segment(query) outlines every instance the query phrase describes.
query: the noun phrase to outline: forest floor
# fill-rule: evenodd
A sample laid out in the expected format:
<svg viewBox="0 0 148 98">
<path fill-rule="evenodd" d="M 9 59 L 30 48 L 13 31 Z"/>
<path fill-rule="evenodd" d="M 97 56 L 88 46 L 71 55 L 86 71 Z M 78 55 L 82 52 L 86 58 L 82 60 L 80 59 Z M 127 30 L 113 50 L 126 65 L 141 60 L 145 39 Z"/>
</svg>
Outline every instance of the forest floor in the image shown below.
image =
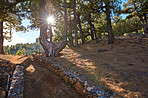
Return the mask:
<svg viewBox="0 0 148 98">
<path fill-rule="evenodd" d="M 107 40 L 101 40 L 100 42 L 96 43 L 96 41 L 91 41 L 79 46 L 78 48 L 73 48 L 65 49 L 62 51 L 60 56 L 54 58 L 55 61 L 60 63 L 68 68 L 77 72 L 83 75 L 88 76 L 91 82 L 98 85 L 111 90 L 123 96 L 124 97 L 128 97 L 132 98 L 135 97 L 144 98 L 148 98 L 148 39 L 144 39 L 142 40 L 142 44 L 140 44 L 139 39 L 117 39 L 113 45 L 107 44 Z"/>
<path fill-rule="evenodd" d="M 94 84 L 104 87 L 105 89 L 109 89 L 125 97 L 133 98 L 134 97 L 147 98 L 148 96 L 148 58 L 148 39 L 143 39 L 142 44 L 143 45 L 140 44 L 138 39 L 120 39 L 115 41 L 115 44 L 109 45 L 111 44 L 107 44 L 107 40 L 102 40 L 96 43 L 96 41 L 91 41 L 81 45 L 77 48 L 67 48 L 62 51 L 59 56 L 53 58 L 53 60 L 78 73 L 86 76 L 89 77 L 89 81 Z M 32 56 L 16 56 L 0 55 L 0 58 L 3 59 L 10 60 L 12 64 L 13 63 L 19 63 L 25 66 L 25 85 L 24 92 L 25 98 L 37 98 L 41 97 L 46 98 L 51 96 L 52 97 L 61 96 L 61 98 L 66 98 L 64 95 L 67 95 L 67 98 L 82 98 L 83 97 L 78 94 L 59 77 L 50 71 L 45 67 L 47 66 L 43 64 L 39 64 Z"/>
</svg>

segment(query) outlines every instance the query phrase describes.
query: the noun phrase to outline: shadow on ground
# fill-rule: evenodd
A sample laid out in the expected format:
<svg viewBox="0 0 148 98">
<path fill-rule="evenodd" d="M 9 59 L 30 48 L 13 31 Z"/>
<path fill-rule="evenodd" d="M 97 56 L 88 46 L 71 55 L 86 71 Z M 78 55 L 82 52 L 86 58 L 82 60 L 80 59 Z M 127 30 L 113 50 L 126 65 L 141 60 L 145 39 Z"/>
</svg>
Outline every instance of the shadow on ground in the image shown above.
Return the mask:
<svg viewBox="0 0 148 98">
<path fill-rule="evenodd" d="M 24 94 L 24 98 L 83 98 L 83 96 L 79 95 L 76 91 L 67 84 L 58 76 L 49 70 L 47 69 L 47 65 L 43 62 L 41 60 L 41 62 L 36 59 L 35 59 L 32 57 L 30 57 L 20 64 L 25 66 L 25 75 L 24 80 L 25 78 Z"/>
<path fill-rule="evenodd" d="M 147 59 L 148 55 L 148 39 L 146 39 L 143 44 L 142 47 L 138 42 L 138 40 L 116 40 L 115 44 L 113 45 L 105 44 L 108 42 L 104 40 L 103 40 L 98 43 L 94 41 L 89 42 L 83 45 L 79 46 L 79 48 L 75 48 L 65 49 L 60 53 L 63 54 L 59 56 L 54 58 L 55 61 L 60 63 L 70 70 L 74 70 L 74 71 L 84 75 L 85 76 L 89 77 L 90 81 L 95 84 L 99 85 L 112 90 L 120 94 L 125 97 L 134 97 L 136 96 L 143 97 L 141 96 L 148 97 L 148 68 L 148 63 Z M 106 51 L 101 51 L 100 53 L 100 50 L 108 50 Z"/>
</svg>

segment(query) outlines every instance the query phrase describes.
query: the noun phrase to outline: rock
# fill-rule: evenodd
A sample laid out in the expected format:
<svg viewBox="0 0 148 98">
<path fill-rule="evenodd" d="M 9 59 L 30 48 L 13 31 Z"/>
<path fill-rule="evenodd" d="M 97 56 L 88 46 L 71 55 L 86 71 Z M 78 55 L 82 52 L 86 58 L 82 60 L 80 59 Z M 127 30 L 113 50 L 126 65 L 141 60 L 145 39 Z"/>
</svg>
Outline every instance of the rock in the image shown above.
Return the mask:
<svg viewBox="0 0 148 98">
<path fill-rule="evenodd" d="M 55 69 L 55 72 L 58 76 L 58 71 L 59 70 Z"/>
<path fill-rule="evenodd" d="M 60 77 L 60 72 L 62 71 L 58 70 L 57 71 L 57 75 L 59 75 Z"/>
<path fill-rule="evenodd" d="M 8 98 L 23 98 L 23 90 L 24 82 L 23 84 L 24 79 L 23 81 L 24 77 L 23 79 L 24 72 L 23 74 L 24 68 L 25 67 L 18 65 L 17 65 L 13 75 L 12 80 L 8 94 Z"/>
<path fill-rule="evenodd" d="M 63 78 L 67 84 L 68 81 L 68 78 L 69 77 L 65 76 Z"/>
<path fill-rule="evenodd" d="M 61 70 L 60 75 L 60 77 L 63 77 L 63 72 Z"/>
<path fill-rule="evenodd" d="M 87 94 L 86 93 L 86 91 L 83 87 L 79 81 L 74 85 L 74 86 L 77 91 L 78 92 L 83 95 Z"/>
<path fill-rule="evenodd" d="M 94 87 L 87 87 L 87 91 L 91 91 L 93 88 Z"/>
<path fill-rule="evenodd" d="M 74 82 L 72 78 L 72 77 L 69 78 L 69 82 L 72 86 L 74 83 Z"/>
</svg>

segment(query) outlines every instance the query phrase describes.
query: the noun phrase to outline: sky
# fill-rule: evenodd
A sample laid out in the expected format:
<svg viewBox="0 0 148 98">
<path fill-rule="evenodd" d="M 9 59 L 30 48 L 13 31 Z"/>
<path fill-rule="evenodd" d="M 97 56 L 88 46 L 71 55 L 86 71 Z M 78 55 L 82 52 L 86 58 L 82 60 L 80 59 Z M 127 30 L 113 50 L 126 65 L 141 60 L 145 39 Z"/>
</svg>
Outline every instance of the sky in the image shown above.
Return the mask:
<svg viewBox="0 0 148 98">
<path fill-rule="evenodd" d="M 36 38 L 40 37 L 39 36 L 40 30 L 29 30 L 29 32 L 25 32 L 27 33 L 13 31 L 12 37 L 12 41 L 10 42 L 9 42 L 6 40 L 4 40 L 4 46 L 11 45 L 16 45 L 18 43 L 35 43 L 36 42 Z M 30 25 L 29 20 L 25 19 L 22 21 L 22 22 L 25 27 L 27 27 L 27 25 Z M 123 20 L 125 18 L 126 18 L 127 15 L 121 15 Z M 124 2 L 127 0 L 122 0 Z"/>
<path fill-rule="evenodd" d="M 35 43 L 36 42 L 36 38 L 40 37 L 39 36 L 40 30 L 29 30 L 29 32 L 24 32 L 26 33 L 22 32 L 19 32 L 13 31 L 12 37 L 12 41 L 10 42 L 9 42 L 6 40 L 4 40 L 4 46 L 11 45 L 16 45 L 18 43 Z M 22 22 L 25 27 L 27 27 L 27 25 L 30 25 L 29 20 L 25 19 L 22 21 Z"/>
</svg>

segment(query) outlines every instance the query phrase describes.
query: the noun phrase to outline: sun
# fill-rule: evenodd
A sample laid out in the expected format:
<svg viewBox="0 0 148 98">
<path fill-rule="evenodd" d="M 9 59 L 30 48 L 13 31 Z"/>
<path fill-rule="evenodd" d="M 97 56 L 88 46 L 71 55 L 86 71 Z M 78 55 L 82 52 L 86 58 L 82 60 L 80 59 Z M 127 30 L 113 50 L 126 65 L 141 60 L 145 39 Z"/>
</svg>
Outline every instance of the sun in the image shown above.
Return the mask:
<svg viewBox="0 0 148 98">
<path fill-rule="evenodd" d="M 55 18 L 53 16 L 49 16 L 48 18 L 47 16 L 47 20 L 48 24 L 53 24 L 55 22 Z"/>
</svg>

